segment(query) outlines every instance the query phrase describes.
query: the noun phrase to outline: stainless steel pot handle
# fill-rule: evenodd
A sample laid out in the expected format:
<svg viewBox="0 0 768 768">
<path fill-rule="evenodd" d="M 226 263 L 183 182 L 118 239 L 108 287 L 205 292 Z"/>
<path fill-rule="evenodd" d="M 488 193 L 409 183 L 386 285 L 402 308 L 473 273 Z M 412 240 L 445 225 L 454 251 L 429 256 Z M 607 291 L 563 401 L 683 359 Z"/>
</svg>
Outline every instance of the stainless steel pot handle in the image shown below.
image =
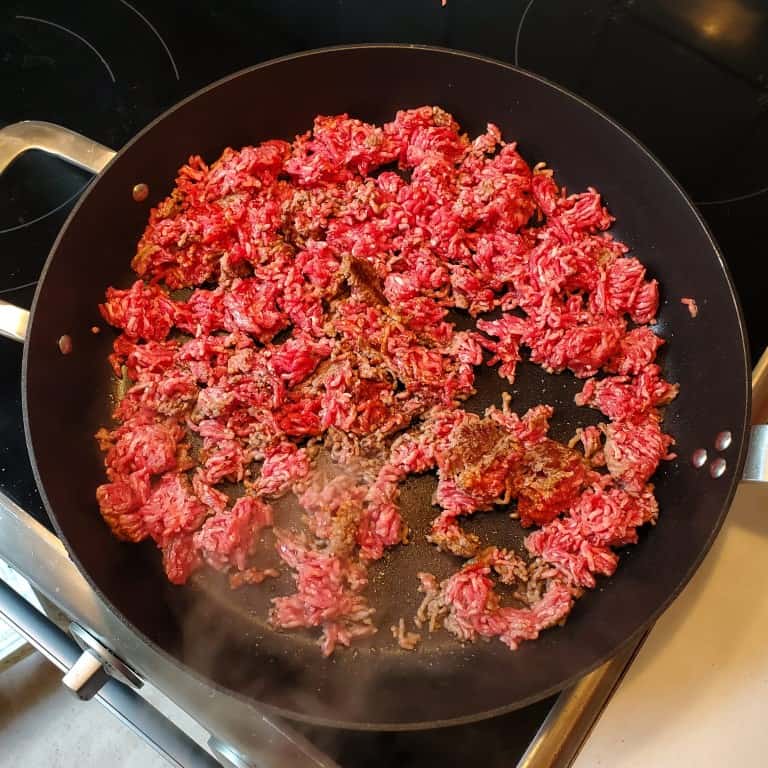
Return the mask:
<svg viewBox="0 0 768 768">
<path fill-rule="evenodd" d="M 84 170 L 97 174 L 108 164 L 115 155 L 115 151 L 99 143 L 66 128 L 51 123 L 40 121 L 22 121 L 0 128 L 0 173 L 4 172 L 9 165 L 22 154 L 31 150 L 39 150 L 60 158 Z"/>
<path fill-rule="evenodd" d="M 114 150 L 64 127 L 41 121 L 23 121 L 8 125 L 0 129 L 0 174 L 21 155 L 29 150 L 39 150 L 55 156 L 93 174 L 98 174 L 111 160 L 117 154 Z M 29 316 L 28 311 L 0 299 L 0 335 L 19 342 L 24 342 Z"/>
<path fill-rule="evenodd" d="M 760 424 L 752 427 L 742 481 L 748 483 L 761 483 L 768 482 L 768 424 Z"/>
<path fill-rule="evenodd" d="M 768 348 L 761 356 L 752 373 L 752 427 L 744 469 L 741 482 L 756 483 L 768 482 L 768 423 L 768 388 Z"/>
<path fill-rule="evenodd" d="M 0 300 L 0 335 L 18 342 L 23 343 L 25 339 L 29 316 L 29 311 L 5 301 Z"/>
</svg>

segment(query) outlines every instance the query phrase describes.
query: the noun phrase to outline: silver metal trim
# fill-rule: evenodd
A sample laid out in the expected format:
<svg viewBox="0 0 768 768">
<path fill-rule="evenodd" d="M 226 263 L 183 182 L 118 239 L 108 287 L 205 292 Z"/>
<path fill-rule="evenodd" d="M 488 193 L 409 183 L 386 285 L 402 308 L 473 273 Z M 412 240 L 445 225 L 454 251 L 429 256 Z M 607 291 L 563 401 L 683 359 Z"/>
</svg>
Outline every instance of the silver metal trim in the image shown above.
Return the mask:
<svg viewBox="0 0 768 768">
<path fill-rule="evenodd" d="M 257 766 L 246 758 L 240 753 L 229 745 L 223 742 L 213 735 L 208 741 L 208 747 L 224 768 L 257 768 Z"/>
<path fill-rule="evenodd" d="M 0 335 L 18 342 L 23 343 L 25 339 L 30 314 L 28 310 L 19 307 L 3 300 L 0 300 Z"/>
<path fill-rule="evenodd" d="M 572 764 L 607 703 L 619 684 L 645 639 L 645 632 L 640 641 L 635 643 L 631 642 L 611 660 L 583 678 L 574 686 L 561 694 L 547 716 L 516 768 L 566 768 Z"/>
<path fill-rule="evenodd" d="M 116 155 L 115 151 L 78 133 L 52 123 L 41 121 L 22 121 L 0 128 L 0 175 L 22 154 L 31 150 L 44 151 L 91 173 L 98 174 Z M 5 301 L 0 301 L 0 335 L 19 342 L 24 342 L 29 319 L 29 312 Z"/>
<path fill-rule="evenodd" d="M 751 386 L 752 390 L 752 424 L 760 424 L 768 422 L 768 349 L 766 349 L 753 369 L 752 374 Z"/>
<path fill-rule="evenodd" d="M 22 121 L 0 128 L 0 173 L 4 172 L 7 167 L 22 154 L 30 150 L 39 150 L 49 153 L 96 175 L 115 157 L 115 151 L 82 135 L 61 126 L 42 121 Z"/>
<path fill-rule="evenodd" d="M 750 483 L 763 482 L 768 482 L 768 424 L 760 424 L 752 427 L 742 481 Z"/>
</svg>

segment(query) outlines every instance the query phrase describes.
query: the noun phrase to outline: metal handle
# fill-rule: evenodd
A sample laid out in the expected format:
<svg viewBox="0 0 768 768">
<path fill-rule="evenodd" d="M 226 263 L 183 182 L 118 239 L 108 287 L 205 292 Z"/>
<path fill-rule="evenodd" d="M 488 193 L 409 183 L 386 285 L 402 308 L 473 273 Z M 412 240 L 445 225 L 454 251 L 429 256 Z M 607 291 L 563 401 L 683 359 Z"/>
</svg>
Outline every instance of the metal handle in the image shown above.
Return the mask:
<svg viewBox="0 0 768 768">
<path fill-rule="evenodd" d="M 768 349 L 766 349 L 753 370 L 751 383 L 752 387 L 752 423 L 757 424 L 768 423 Z"/>
<path fill-rule="evenodd" d="M 40 150 L 53 155 L 94 174 L 98 174 L 115 156 L 115 151 L 99 143 L 68 129 L 51 123 L 40 121 L 23 121 L 0 128 L 0 173 L 4 172 L 7 167 L 22 154 L 30 150 Z"/>
<path fill-rule="evenodd" d="M 39 150 L 55 156 L 93 174 L 98 174 L 112 159 L 117 154 L 114 150 L 64 127 L 41 121 L 22 121 L 0 128 L 0 174 L 22 154 L 30 150 Z M 22 343 L 25 338 L 29 317 L 28 311 L 0 299 L 0 335 Z"/>
<path fill-rule="evenodd" d="M 103 666 L 101 661 L 94 652 L 89 649 L 83 652 L 77 661 L 63 677 L 62 682 L 65 687 L 83 701 L 87 701 L 93 698 L 110 678 Z"/>
<path fill-rule="evenodd" d="M 515 768 L 567 768 L 572 764 L 599 717 L 645 641 L 648 631 L 643 631 L 639 640 L 631 641 L 610 660 L 597 669 L 582 678 L 571 688 L 561 693 Z"/>
<path fill-rule="evenodd" d="M 11 339 L 15 341 L 23 343 L 25 339 L 29 317 L 29 311 L 0 299 L 0 335 Z"/>
<path fill-rule="evenodd" d="M 143 687 L 143 681 L 133 669 L 86 630 L 75 622 L 71 622 L 69 629 L 74 639 L 85 653 L 90 653 L 97 659 L 107 675 L 132 688 L 137 689 Z"/>
<path fill-rule="evenodd" d="M 756 483 L 768 482 L 768 424 L 760 424 L 752 427 L 744 470 L 741 482 Z"/>
<path fill-rule="evenodd" d="M 768 482 L 768 424 L 762 423 L 768 420 L 768 348 L 763 353 L 752 373 L 752 426 L 742 480 L 749 483 Z"/>
<path fill-rule="evenodd" d="M 177 768 L 220 768 L 219 764 L 178 726 L 130 689 L 113 679 L 108 678 L 94 698 L 164 757 L 169 763 Z M 39 611 L 0 580 L 0 607 L 3 619 L 58 668 L 65 671 L 77 666 L 79 650 L 73 639 L 67 635 L 44 614 Z"/>
</svg>

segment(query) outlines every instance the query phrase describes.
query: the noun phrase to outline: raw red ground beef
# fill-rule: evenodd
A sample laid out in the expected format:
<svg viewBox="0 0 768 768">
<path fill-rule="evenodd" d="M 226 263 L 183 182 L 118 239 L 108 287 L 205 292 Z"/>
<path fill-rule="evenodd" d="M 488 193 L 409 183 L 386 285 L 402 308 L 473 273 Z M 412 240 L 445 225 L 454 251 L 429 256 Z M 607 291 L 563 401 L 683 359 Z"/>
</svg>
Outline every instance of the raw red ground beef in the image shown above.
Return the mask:
<svg viewBox="0 0 768 768">
<path fill-rule="evenodd" d="M 654 361 L 662 341 L 651 326 L 658 310 L 659 286 L 638 259 L 606 231 L 614 221 L 595 188 L 568 195 L 544 163 L 531 168 L 494 125 L 471 141 L 451 115 L 434 106 L 397 112 L 393 121 L 379 127 L 344 115 L 317 117 L 311 130 L 291 142 L 276 140 L 225 152 L 212 166 L 194 156 L 180 169 L 174 191 L 153 209 L 131 265 L 139 278 L 127 289 L 109 288 L 100 312 L 119 331 L 109 362 L 122 385 L 113 428 L 98 431 L 108 481 L 95 492 L 102 515 L 116 536 L 132 543 L 151 538 L 160 549 L 168 579 L 180 585 L 204 565 L 225 573 L 232 588 L 258 584 L 278 572 L 258 566 L 258 541 L 273 522 L 272 500 L 294 492 L 305 513 L 302 531 L 275 528 L 278 553 L 296 579 L 295 593 L 275 598 L 270 620 L 277 630 L 317 629 L 323 654 L 377 631 L 365 594 L 368 565 L 410 535 L 399 509 L 400 488 L 410 475 L 437 471 L 436 518 L 427 539 L 440 548 L 470 561 L 442 583 L 427 573 L 420 577 L 425 599 L 417 620 L 433 630 L 440 624 L 462 640 L 497 637 L 511 648 L 564 620 L 580 591 L 617 568 L 616 548 L 637 540 L 637 528 L 657 518 L 650 478 L 674 441 L 661 430 L 661 409 L 678 394 Z M 528 360 L 555 374 L 567 370 L 585 381 L 576 403 L 601 410 L 607 423 L 579 429 L 568 446 L 549 438 L 550 404 L 515 414 L 508 394 L 480 417 L 459 407 L 474 392 L 475 374 L 485 358 L 509 384 L 514 383 L 519 361 Z M 462 528 L 463 517 L 498 506 L 528 527 L 525 558 L 494 547 L 480 551 L 480 539 Z M 414 649 L 419 638 L 400 621 L 392 631 L 402 648 Z M 515 604 L 502 604 L 493 579 L 517 589 Z M 453 309 L 477 318 L 474 329 L 457 330 Z"/>
<path fill-rule="evenodd" d="M 692 318 L 696 318 L 699 312 L 697 304 L 694 298 L 685 297 L 681 299 L 681 303 L 686 306 Z"/>
<path fill-rule="evenodd" d="M 208 517 L 194 535 L 194 544 L 209 565 L 218 570 L 227 570 L 233 566 L 240 570 L 245 570 L 246 559 L 253 549 L 259 532 L 273 523 L 273 515 L 272 508 L 261 500 L 252 496 L 244 496 L 237 499 L 230 508 L 221 510 Z"/>
<path fill-rule="evenodd" d="M 281 557 L 295 572 L 297 591 L 294 595 L 275 599 L 270 621 L 276 626 L 287 629 L 301 627 L 322 627 L 321 647 L 325 656 L 329 655 L 337 643 L 348 646 L 353 638 L 369 635 L 376 631 L 371 618 L 373 611 L 362 593 L 367 583 L 365 569 L 362 564 L 331 553 L 316 550 L 307 541 L 277 529 L 278 551 Z"/>
<path fill-rule="evenodd" d="M 527 571 L 524 564 L 508 552 L 493 547 L 483 551 L 467 563 L 455 574 L 439 584 L 428 574 L 420 574 L 421 584 L 420 590 L 426 595 L 419 612 L 423 618 L 429 617 L 432 630 L 438 621 L 461 641 L 471 641 L 479 637 L 497 637 L 514 651 L 522 641 L 536 639 L 540 631 L 564 621 L 571 609 L 574 599 L 572 592 L 565 584 L 556 579 L 550 580 L 545 593 L 528 607 L 520 608 L 501 606 L 491 575 L 492 571 L 498 573 L 500 581 L 508 581 L 512 570 Z"/>
</svg>

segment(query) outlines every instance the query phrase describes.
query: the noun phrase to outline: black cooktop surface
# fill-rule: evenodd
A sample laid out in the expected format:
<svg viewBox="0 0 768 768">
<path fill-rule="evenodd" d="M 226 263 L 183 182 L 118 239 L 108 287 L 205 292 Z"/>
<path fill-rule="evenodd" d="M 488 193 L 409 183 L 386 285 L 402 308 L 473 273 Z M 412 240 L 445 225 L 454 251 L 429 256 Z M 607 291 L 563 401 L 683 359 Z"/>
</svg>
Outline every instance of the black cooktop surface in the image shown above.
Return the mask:
<svg viewBox="0 0 768 768">
<path fill-rule="evenodd" d="M 768 343 L 768 323 L 763 318 L 761 268 L 768 191 L 768 6 L 751 0 L 569 0 L 448 0 L 444 8 L 439 0 L 276 0 L 231 2 L 114 0 L 68 3 L 40 0 L 19 0 L 0 8 L 0 126 L 24 119 L 49 120 L 66 126 L 117 149 L 162 110 L 209 82 L 248 65 L 291 52 L 348 42 L 414 42 L 471 50 L 517 64 L 552 79 L 600 106 L 642 140 L 666 165 L 694 199 L 724 251 L 742 299 L 755 360 Z M 0 180 L 0 297 L 29 307 L 38 275 L 56 234 L 90 177 L 41 153 L 30 153 L 15 163 Z M 513 765 L 551 704 L 545 703 L 487 725 L 444 732 L 438 741 L 415 736 L 377 737 L 375 753 L 387 764 L 411 765 L 438 757 L 444 765 L 473 762 Z M 21 347 L 0 338 L 0 489 L 49 526 L 33 481 L 24 444 L 19 389 Z M 349 759 L 374 745 L 356 736 L 344 744 Z"/>
</svg>

